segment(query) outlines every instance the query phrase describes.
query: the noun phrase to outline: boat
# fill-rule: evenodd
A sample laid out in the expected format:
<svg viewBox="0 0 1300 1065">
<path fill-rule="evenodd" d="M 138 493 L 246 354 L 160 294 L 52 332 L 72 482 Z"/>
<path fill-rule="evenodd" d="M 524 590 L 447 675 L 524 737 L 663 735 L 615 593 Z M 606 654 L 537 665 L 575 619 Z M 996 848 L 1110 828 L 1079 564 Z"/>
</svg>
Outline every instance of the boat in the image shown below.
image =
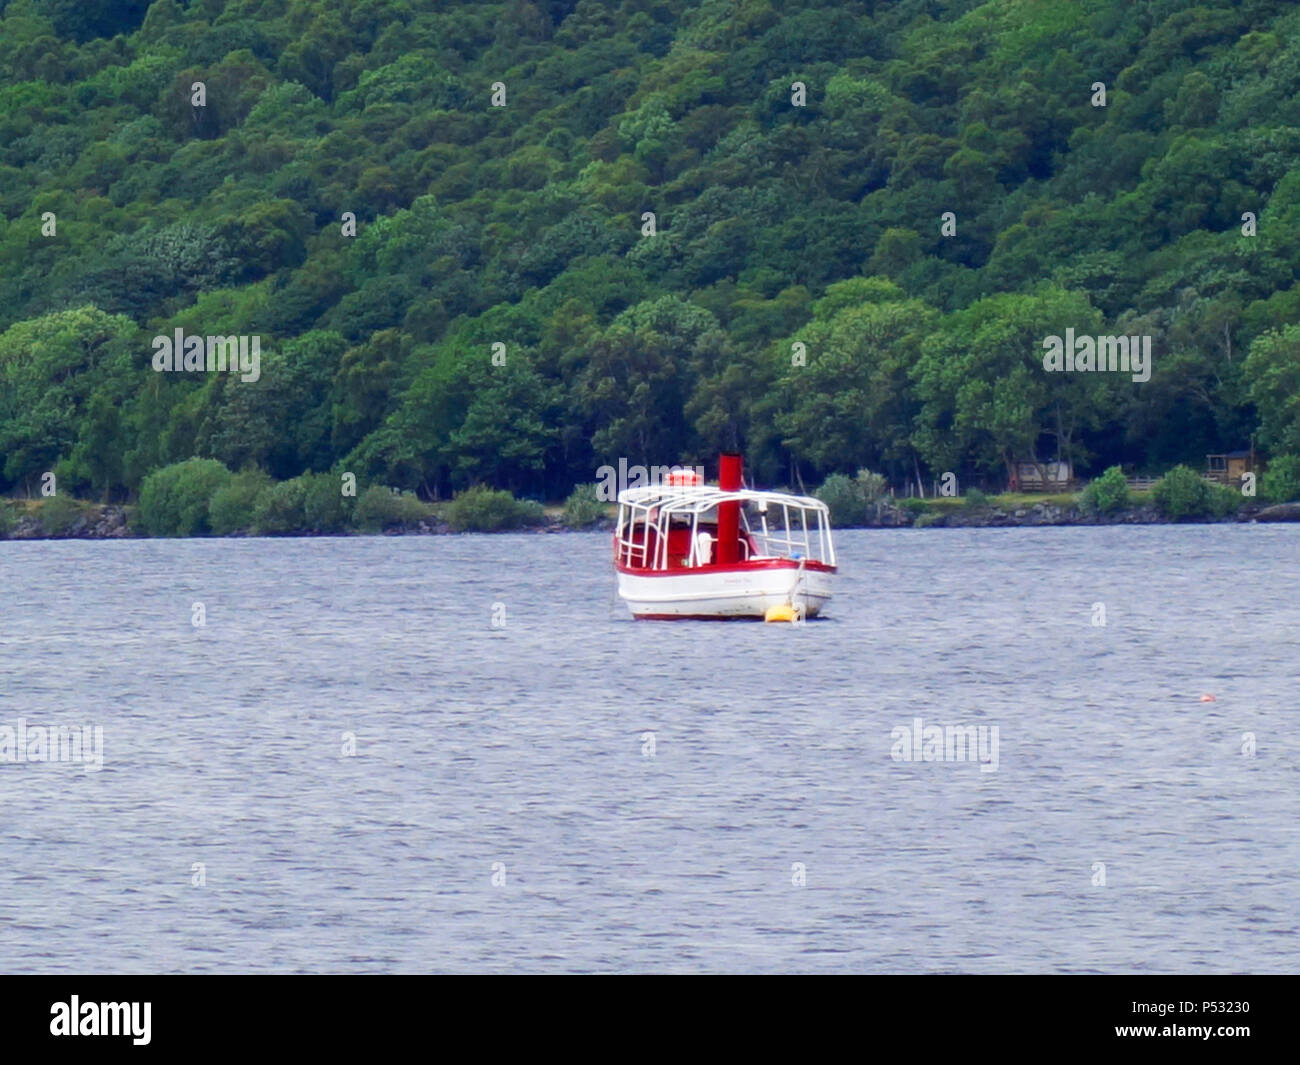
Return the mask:
<svg viewBox="0 0 1300 1065">
<path fill-rule="evenodd" d="M 720 457 L 718 485 L 707 485 L 695 470 L 675 468 L 660 483 L 623 489 L 617 497 L 618 515 L 612 542 L 619 594 L 635 618 L 644 620 L 748 618 L 797 621 L 819 615 L 830 599 L 832 579 L 837 569 L 827 506 L 816 498 L 744 488 L 741 456 L 726 453 Z"/>
</svg>

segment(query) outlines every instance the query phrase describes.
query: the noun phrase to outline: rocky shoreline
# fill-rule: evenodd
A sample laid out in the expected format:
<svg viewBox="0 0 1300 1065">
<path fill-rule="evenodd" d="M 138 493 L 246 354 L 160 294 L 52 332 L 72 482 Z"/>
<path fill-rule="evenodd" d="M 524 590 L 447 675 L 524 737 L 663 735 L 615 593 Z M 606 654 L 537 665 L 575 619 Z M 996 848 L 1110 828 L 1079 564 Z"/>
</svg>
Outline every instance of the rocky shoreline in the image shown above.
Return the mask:
<svg viewBox="0 0 1300 1065">
<path fill-rule="evenodd" d="M 87 507 L 85 512 L 76 516 L 65 529 L 54 532 L 48 531 L 38 514 L 25 514 L 12 519 L 8 527 L 0 526 L 0 540 L 73 539 L 87 539 L 94 540 L 132 538 L 139 535 L 130 530 L 127 509 L 122 505 L 92 505 Z"/>
<path fill-rule="evenodd" d="M 1076 505 L 1041 503 L 1009 509 L 993 505 L 963 505 L 918 512 L 882 502 L 870 510 L 863 528 L 983 528 L 1088 525 L 1179 524 L 1162 514 L 1152 502 L 1131 506 L 1112 514 L 1091 513 Z M 1205 517 L 1186 521 L 1181 524 L 1209 524 L 1271 522 L 1300 522 L 1300 502 L 1270 505 L 1247 501 L 1235 514 L 1219 518 Z"/>
<path fill-rule="evenodd" d="M 0 541 L 148 539 L 152 537 L 132 525 L 129 507 L 119 504 L 83 504 L 83 511 L 71 519 L 64 528 L 52 531 L 47 528 L 38 513 L 26 513 L 0 524 Z M 378 535 L 389 536 L 412 535 L 457 535 L 447 523 L 435 518 L 388 528 L 376 533 L 347 532 L 343 533 L 320 533 L 310 530 L 286 535 L 290 538 L 329 535 Z M 543 534 L 574 532 L 557 517 L 549 517 L 544 524 L 513 531 Z M 580 531 L 610 531 L 613 527 L 613 521 L 603 519 Z"/>
<path fill-rule="evenodd" d="M 1131 507 L 1110 515 L 1091 514 L 1075 506 L 1043 503 L 1009 509 L 992 505 L 964 505 L 918 512 L 883 502 L 872 507 L 862 525 L 838 527 L 877 528 L 983 528 L 1100 525 L 1176 524 L 1149 503 Z M 0 540 L 22 541 L 60 539 L 99 540 L 151 538 L 132 527 L 128 507 L 118 504 L 87 504 L 84 512 L 76 516 L 65 528 L 55 532 L 47 531 L 38 514 L 25 514 L 13 519 L 7 528 L 0 525 Z M 1203 518 L 1183 524 L 1300 522 L 1300 502 L 1270 505 L 1248 502 L 1235 514 L 1221 518 Z M 329 535 L 456 535 L 448 524 L 435 519 L 386 529 L 379 533 L 324 534 Z M 612 530 L 613 523 L 607 518 L 576 531 L 557 518 L 551 518 L 544 524 L 516 531 L 545 534 Z M 322 534 L 305 531 L 291 536 L 314 537 Z"/>
</svg>

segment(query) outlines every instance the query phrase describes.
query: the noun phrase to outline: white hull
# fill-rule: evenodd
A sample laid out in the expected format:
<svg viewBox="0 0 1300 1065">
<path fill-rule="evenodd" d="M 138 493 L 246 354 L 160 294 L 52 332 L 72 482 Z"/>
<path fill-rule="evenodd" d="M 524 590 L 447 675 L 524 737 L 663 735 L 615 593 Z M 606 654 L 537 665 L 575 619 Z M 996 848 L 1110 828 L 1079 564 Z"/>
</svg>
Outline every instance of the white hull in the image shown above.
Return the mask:
<svg viewBox="0 0 1300 1065">
<path fill-rule="evenodd" d="M 640 617 L 764 617 L 770 607 L 792 603 L 810 617 L 817 615 L 831 598 L 831 573 L 790 567 L 714 572 L 674 572 L 668 575 L 646 576 L 618 571 L 618 594 L 626 601 L 633 615 Z"/>
</svg>

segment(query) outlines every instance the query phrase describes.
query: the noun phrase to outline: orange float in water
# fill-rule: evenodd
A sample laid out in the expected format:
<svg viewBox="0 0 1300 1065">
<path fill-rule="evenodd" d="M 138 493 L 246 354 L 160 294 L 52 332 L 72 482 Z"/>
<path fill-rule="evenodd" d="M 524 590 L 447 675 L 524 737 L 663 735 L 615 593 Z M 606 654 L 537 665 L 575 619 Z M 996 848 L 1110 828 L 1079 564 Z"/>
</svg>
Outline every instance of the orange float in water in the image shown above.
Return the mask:
<svg viewBox="0 0 1300 1065">
<path fill-rule="evenodd" d="M 1200 700 L 1202 703 L 1217 702 L 1217 699 L 1215 695 L 1209 693 L 1201 694 Z"/>
</svg>

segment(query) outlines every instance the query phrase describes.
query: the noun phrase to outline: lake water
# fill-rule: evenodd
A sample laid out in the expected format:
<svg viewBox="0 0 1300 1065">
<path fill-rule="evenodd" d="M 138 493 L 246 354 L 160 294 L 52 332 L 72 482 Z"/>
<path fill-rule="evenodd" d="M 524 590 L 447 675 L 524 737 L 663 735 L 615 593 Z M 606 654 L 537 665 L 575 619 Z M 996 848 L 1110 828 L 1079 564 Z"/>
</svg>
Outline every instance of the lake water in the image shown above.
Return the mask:
<svg viewBox="0 0 1300 1065">
<path fill-rule="evenodd" d="M 257 971 L 1295 971 L 1300 965 L 1300 527 L 1222 526 L 840 532 L 841 579 L 827 619 L 803 625 L 632 622 L 614 597 L 605 535 L 0 543 L 0 727 L 102 726 L 104 766 L 0 762 L 0 970 L 12 972 Z M 998 727 L 997 763 L 899 761 L 893 729 L 924 725 Z"/>
</svg>

